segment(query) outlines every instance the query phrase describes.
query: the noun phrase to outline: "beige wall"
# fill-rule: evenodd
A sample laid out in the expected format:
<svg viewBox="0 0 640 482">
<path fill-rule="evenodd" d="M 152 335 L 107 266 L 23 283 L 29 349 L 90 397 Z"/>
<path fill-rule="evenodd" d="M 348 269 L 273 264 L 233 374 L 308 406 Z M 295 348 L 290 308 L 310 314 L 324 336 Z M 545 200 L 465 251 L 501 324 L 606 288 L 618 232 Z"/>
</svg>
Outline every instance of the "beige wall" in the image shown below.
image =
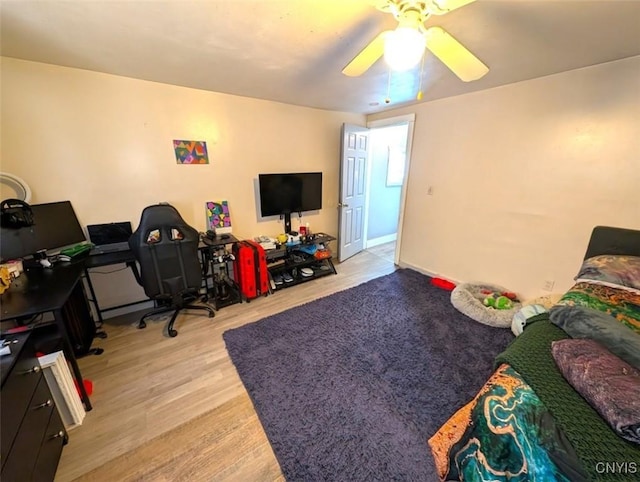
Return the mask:
<svg viewBox="0 0 640 482">
<path fill-rule="evenodd" d="M 554 280 L 556 293 L 569 288 L 584 254 L 591 230 L 596 225 L 609 225 L 640 229 L 640 56 L 627 59 L 466 95 L 426 103 L 373 116 L 369 120 L 416 112 L 416 117 L 400 258 L 402 263 L 456 280 L 481 280 L 501 284 L 528 297 L 540 295 L 545 280 Z M 427 186 L 433 186 L 433 196 L 427 195 Z"/>
<path fill-rule="evenodd" d="M 555 280 L 557 292 L 568 287 L 582 257 L 592 227 L 599 223 L 640 229 L 640 56 L 625 60 L 371 116 L 371 120 L 413 112 L 417 113 L 402 239 L 401 263 L 456 280 L 484 280 L 503 284 L 528 296 L 540 295 L 544 280 Z M 204 201 L 226 198 L 230 203 L 235 233 L 242 237 L 280 232 L 281 226 L 276 221 L 257 222 L 253 180 L 259 172 L 294 170 L 323 170 L 325 177 L 324 210 L 306 218 L 314 229 L 336 233 L 337 214 L 331 203 L 337 198 L 340 123 L 365 123 L 361 115 L 322 111 L 54 66 L 2 58 L 1 170 L 20 176 L 32 186 L 34 203 L 71 199 L 83 224 L 129 219 L 136 225 L 143 206 L 160 201 L 170 201 L 197 229 L 204 229 Z M 127 302 L 140 296 L 127 271 L 98 278 L 99 296 L 106 305 Z M 212 164 L 205 166 L 176 166 L 171 142 L 174 137 L 207 141 Z M 426 196 L 427 186 L 434 186 L 433 196 Z"/>
<path fill-rule="evenodd" d="M 205 229 L 204 203 L 209 200 L 229 200 L 234 233 L 240 237 L 252 237 L 262 234 L 275 235 L 283 231 L 282 225 L 272 219 L 258 223 L 253 183 L 260 172 L 323 171 L 323 210 L 303 218 L 313 230 L 336 234 L 340 145 L 340 127 L 343 122 L 365 124 L 364 115 L 318 110 L 38 63 L 2 58 L 1 71 L 2 104 L 1 169 L 25 179 L 33 191 L 32 204 L 70 199 L 82 225 L 130 219 L 136 228 L 142 208 L 164 200 L 176 206 L 186 220 L 199 230 Z M 127 272 L 98 279 L 99 297 L 106 306 L 131 301 L 141 294 Z M 210 165 L 176 165 L 172 139 L 206 140 L 210 159 Z"/>
<path fill-rule="evenodd" d="M 130 220 L 137 226 L 141 210 L 147 205 L 162 201 L 173 203 L 189 223 L 201 231 L 205 228 L 204 203 L 209 200 L 229 200 L 234 232 L 243 237 L 280 233 L 283 227 L 276 220 L 258 222 L 254 192 L 254 180 L 260 172 L 322 171 L 324 175 L 323 210 L 305 217 L 313 229 L 336 233 L 340 127 L 343 122 L 363 124 L 366 119 L 362 115 L 306 108 L 38 63 L 2 58 L 2 170 L 22 177 L 33 190 L 33 203 L 70 199 L 83 225 L 118 220 Z M 207 142 L 210 165 L 176 165 L 172 139 L 202 140 Z"/>
</svg>

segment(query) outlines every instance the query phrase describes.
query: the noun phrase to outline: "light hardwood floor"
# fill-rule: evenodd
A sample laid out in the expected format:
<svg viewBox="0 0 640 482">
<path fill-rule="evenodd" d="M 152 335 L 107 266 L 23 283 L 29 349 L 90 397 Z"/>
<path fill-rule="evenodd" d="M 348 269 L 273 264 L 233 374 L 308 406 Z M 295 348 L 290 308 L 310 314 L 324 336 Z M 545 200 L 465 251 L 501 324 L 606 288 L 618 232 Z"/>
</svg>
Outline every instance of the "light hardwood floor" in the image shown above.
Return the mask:
<svg viewBox="0 0 640 482">
<path fill-rule="evenodd" d="M 109 338 L 95 341 L 94 345 L 105 349 L 104 355 L 83 357 L 79 362 L 84 377 L 93 382 L 92 411 L 88 412 L 83 425 L 71 431 L 69 444 L 64 448 L 55 481 L 85 480 L 90 481 L 280 481 L 284 479 L 252 404 L 226 351 L 222 337 L 224 331 L 256 321 L 264 317 L 356 285 L 395 270 L 393 263 L 365 250 L 337 267 L 338 275 L 326 277 L 281 291 L 266 297 L 224 308 L 212 319 L 195 314 L 180 315 L 175 326 L 179 333 L 175 339 L 165 336 L 166 319 L 148 322 L 145 330 L 135 328 L 139 314 L 131 314 L 104 321 Z"/>
<path fill-rule="evenodd" d="M 387 261 L 393 263 L 395 258 L 396 241 L 392 241 L 387 243 L 386 243 L 369 248 L 368 247 L 366 251 L 377 256 L 382 258 Z"/>
</svg>

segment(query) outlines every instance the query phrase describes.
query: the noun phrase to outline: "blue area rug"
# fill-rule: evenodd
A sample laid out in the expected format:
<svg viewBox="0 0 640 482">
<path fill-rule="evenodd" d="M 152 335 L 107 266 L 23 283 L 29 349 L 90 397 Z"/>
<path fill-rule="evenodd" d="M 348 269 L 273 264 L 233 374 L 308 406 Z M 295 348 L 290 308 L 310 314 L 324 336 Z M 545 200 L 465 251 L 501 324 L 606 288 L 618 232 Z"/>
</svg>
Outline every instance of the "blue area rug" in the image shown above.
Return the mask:
<svg viewBox="0 0 640 482">
<path fill-rule="evenodd" d="M 513 337 L 508 329 L 493 328 L 473 321 L 458 312 L 449 301 L 450 293 L 432 286 L 429 278 L 412 270 L 404 269 L 355 287 L 226 332 L 223 336 L 229 353 L 251 398 L 286 479 L 290 481 L 387 481 L 391 480 L 424 481 L 437 480 L 434 463 L 427 441 L 454 412 L 473 397 L 492 372 L 493 359 Z M 273 296 L 296 296 L 294 290 Z"/>
</svg>

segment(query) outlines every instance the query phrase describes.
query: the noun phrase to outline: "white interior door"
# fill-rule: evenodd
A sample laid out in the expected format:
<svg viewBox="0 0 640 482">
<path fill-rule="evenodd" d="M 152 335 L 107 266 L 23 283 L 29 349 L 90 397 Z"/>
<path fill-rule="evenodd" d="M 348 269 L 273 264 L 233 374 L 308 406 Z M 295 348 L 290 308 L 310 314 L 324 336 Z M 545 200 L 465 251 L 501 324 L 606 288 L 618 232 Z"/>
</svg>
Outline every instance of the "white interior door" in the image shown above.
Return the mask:
<svg viewBox="0 0 640 482">
<path fill-rule="evenodd" d="M 338 260 L 341 262 L 361 251 L 364 246 L 365 203 L 366 187 L 366 178 L 369 144 L 369 128 L 353 125 L 343 124 L 342 133 L 339 208 L 338 255 Z"/>
</svg>

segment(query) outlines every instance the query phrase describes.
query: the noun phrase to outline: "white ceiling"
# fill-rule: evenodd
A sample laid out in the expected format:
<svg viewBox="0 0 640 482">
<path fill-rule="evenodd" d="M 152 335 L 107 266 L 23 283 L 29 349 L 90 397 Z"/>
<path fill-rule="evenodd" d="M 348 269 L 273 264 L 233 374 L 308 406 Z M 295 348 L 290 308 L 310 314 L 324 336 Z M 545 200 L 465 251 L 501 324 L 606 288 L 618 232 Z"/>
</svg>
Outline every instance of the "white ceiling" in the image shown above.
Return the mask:
<svg viewBox="0 0 640 482">
<path fill-rule="evenodd" d="M 340 71 L 379 31 L 396 28 L 394 17 L 373 7 L 380 0 L 286 0 L 134 1 L 98 0 L 55 1 L 1 0 L 1 55 L 213 91 L 326 109 L 370 113 L 414 101 L 418 89 L 419 69 L 403 74 L 392 74 L 389 105 L 385 104 L 389 74 L 382 59 L 360 78 L 345 77 Z M 431 54 L 427 55 L 423 80 L 424 101 L 465 93 L 633 56 L 640 55 L 640 1 L 538 0 L 479 0 L 445 15 L 428 19 L 426 26 L 441 25 L 491 68 L 488 74 L 477 82 L 463 83 Z"/>
</svg>

